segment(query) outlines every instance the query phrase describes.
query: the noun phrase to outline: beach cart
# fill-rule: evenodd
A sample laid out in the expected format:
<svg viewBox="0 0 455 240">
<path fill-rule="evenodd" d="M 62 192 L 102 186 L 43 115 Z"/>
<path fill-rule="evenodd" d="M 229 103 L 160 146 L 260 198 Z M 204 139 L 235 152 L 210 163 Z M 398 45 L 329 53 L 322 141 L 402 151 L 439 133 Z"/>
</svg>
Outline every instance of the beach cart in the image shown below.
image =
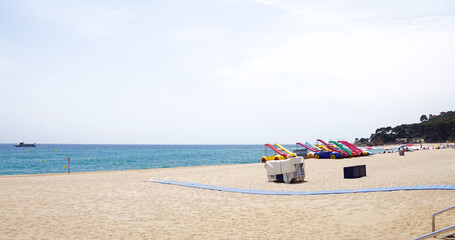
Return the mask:
<svg viewBox="0 0 455 240">
<path fill-rule="evenodd" d="M 267 171 L 268 181 L 284 181 L 285 183 L 289 183 L 294 180 L 295 181 L 304 181 L 305 176 L 304 165 L 304 158 L 300 156 L 298 157 L 294 157 L 287 159 L 281 160 L 277 160 L 269 161 L 265 162 L 265 167 Z"/>
</svg>

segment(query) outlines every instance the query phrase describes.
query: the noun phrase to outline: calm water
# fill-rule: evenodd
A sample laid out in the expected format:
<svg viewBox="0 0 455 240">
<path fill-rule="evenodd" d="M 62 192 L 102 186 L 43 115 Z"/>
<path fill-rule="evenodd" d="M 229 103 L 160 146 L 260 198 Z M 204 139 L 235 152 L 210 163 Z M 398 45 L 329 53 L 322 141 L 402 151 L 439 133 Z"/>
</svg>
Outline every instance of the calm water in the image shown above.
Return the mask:
<svg viewBox="0 0 455 240">
<path fill-rule="evenodd" d="M 68 172 L 68 156 L 71 160 L 70 165 L 71 172 L 105 171 L 116 170 L 166 168 L 189 166 L 216 165 L 258 163 L 264 154 L 264 145 L 84 145 L 64 144 L 60 145 L 50 144 L 39 144 L 33 148 L 20 148 L 14 147 L 14 144 L 0 144 L 0 175 L 40 174 L 45 173 L 64 173 Z M 297 147 L 294 145 L 285 145 L 285 147 L 292 151 Z M 383 149 L 369 150 L 373 153 L 383 152 Z M 267 153 L 270 155 L 275 154 L 269 149 Z"/>
<path fill-rule="evenodd" d="M 14 147 L 14 144 L 0 144 L 0 175 L 36 174 L 47 173 L 63 173 L 68 172 L 68 157 L 70 157 L 70 166 L 71 172 L 103 171 L 110 170 L 144 169 L 159 168 L 166 168 L 188 166 L 215 165 L 236 164 L 255 163 L 259 162 L 264 152 L 264 145 L 73 145 L 69 144 L 65 145 L 39 144 L 33 148 L 22 148 Z"/>
</svg>

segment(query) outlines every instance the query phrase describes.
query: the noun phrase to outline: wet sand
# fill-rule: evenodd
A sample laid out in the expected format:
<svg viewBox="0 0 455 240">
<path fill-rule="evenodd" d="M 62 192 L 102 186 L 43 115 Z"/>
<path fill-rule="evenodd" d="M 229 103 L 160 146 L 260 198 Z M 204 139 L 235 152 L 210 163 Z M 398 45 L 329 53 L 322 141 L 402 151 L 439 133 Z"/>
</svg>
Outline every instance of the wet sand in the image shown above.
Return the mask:
<svg viewBox="0 0 455 240">
<path fill-rule="evenodd" d="M 402 157 L 397 153 L 383 154 L 367 157 L 334 160 L 326 159 L 305 159 L 306 174 L 305 182 L 291 184 L 268 182 L 265 169 L 262 163 L 238 165 L 192 167 L 127 171 L 16 176 L 0 176 L 0 214 L 1 218 L 0 239 L 227 239 L 411 239 L 431 232 L 431 216 L 434 212 L 455 205 L 455 191 L 408 191 L 307 196 L 277 196 L 255 195 L 215 191 L 147 182 L 143 180 L 162 179 L 192 182 L 238 188 L 289 191 L 308 191 L 414 185 L 455 185 L 455 149 L 408 152 Z M 366 163 L 367 178 L 343 179 L 343 167 Z M 437 217 L 437 230 L 455 224 L 455 211 Z"/>
</svg>

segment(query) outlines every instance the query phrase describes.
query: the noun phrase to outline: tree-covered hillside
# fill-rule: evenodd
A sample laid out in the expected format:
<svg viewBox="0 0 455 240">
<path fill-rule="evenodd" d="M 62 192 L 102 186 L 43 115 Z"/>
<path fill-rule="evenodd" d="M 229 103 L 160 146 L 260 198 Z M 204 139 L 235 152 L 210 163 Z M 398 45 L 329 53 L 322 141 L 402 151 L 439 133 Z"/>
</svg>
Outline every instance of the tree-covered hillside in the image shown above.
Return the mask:
<svg viewBox="0 0 455 240">
<path fill-rule="evenodd" d="M 365 145 L 379 145 L 391 143 L 406 142 L 411 142 L 424 139 L 424 142 L 430 143 L 438 142 L 455 141 L 455 112 L 451 111 L 447 112 L 443 112 L 439 115 L 429 115 L 428 119 L 425 114 L 420 117 L 421 123 L 399 125 L 395 127 L 386 127 L 378 128 L 375 133 L 371 134 L 370 138 L 366 138 L 356 139 L 356 144 Z"/>
</svg>

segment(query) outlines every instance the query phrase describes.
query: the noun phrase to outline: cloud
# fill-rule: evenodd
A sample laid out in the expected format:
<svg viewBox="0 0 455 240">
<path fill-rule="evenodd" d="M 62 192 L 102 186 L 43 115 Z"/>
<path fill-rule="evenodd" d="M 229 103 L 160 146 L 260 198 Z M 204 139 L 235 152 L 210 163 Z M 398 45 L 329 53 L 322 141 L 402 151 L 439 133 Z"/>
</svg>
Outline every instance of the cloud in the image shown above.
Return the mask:
<svg viewBox="0 0 455 240">
<path fill-rule="evenodd" d="M 77 37 L 92 39 L 109 36 L 119 36 L 128 26 L 129 20 L 133 17 L 128 8 L 125 8 L 120 5 L 97 2 L 99 3 L 80 1 L 76 2 L 46 1 L 39 2 L 29 2 L 26 4 L 15 4 L 12 8 L 17 14 L 25 19 L 32 21 L 32 24 L 41 24 L 42 27 L 49 28 L 56 34 L 63 32 L 67 32 Z"/>
<path fill-rule="evenodd" d="M 277 1 L 259 0 L 251 0 L 253 1 L 262 4 L 270 6 L 287 11 L 289 12 L 301 14 L 311 17 L 315 19 L 331 22 L 333 21 L 329 19 L 313 13 L 312 12 L 297 8 L 298 7 L 291 7 L 291 6 L 278 2 L 283 2 L 281 1 Z"/>
<path fill-rule="evenodd" d="M 366 90 L 371 86 L 366 83 L 377 82 L 383 84 L 378 89 L 385 89 L 389 86 L 396 86 L 403 87 L 411 82 L 420 84 L 428 80 L 428 77 L 435 76 L 443 77 L 443 73 L 451 76 L 454 72 L 447 65 L 455 49 L 451 39 L 454 33 L 454 26 L 448 26 L 447 18 L 433 18 L 425 19 L 419 18 L 406 21 L 384 24 L 352 25 L 333 31 L 289 32 L 271 44 L 260 44 L 248 50 L 242 62 L 229 65 L 224 68 L 212 70 L 210 78 L 217 79 L 221 85 L 242 88 L 288 89 L 309 87 L 319 90 L 334 92 L 351 89 L 355 86 L 360 90 Z M 406 75 L 411 79 L 402 79 Z"/>
</svg>

